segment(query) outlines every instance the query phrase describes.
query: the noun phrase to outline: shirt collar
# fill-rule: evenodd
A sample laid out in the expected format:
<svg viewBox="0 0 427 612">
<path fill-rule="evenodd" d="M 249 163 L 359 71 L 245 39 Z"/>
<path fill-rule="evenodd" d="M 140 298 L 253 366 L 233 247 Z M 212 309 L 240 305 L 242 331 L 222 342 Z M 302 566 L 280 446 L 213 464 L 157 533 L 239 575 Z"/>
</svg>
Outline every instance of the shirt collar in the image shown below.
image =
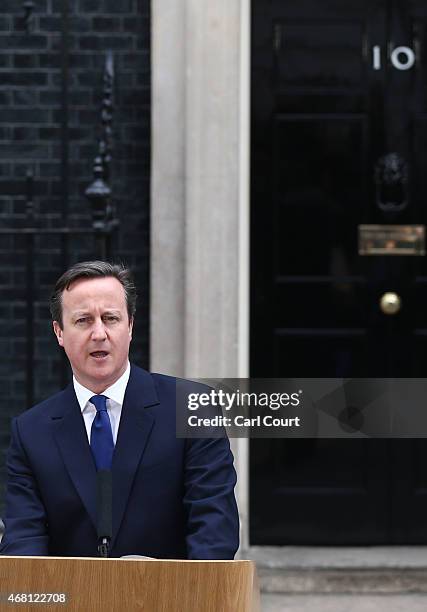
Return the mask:
<svg viewBox="0 0 427 612">
<path fill-rule="evenodd" d="M 130 374 L 130 363 L 128 362 L 126 370 L 116 382 L 105 390 L 102 394 L 114 401 L 122 406 L 126 389 Z M 76 395 L 81 411 L 83 412 L 89 400 L 95 393 L 80 384 L 73 375 L 73 384 Z"/>
</svg>

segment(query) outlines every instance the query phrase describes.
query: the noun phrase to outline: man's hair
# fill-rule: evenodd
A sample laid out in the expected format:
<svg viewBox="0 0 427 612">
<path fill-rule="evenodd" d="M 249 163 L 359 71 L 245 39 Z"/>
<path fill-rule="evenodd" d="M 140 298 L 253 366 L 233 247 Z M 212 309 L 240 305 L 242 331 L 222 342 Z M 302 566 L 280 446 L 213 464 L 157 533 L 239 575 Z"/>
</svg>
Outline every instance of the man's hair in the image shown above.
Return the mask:
<svg viewBox="0 0 427 612">
<path fill-rule="evenodd" d="M 62 329 L 63 324 L 62 311 L 62 295 L 65 290 L 69 289 L 74 282 L 80 279 L 87 279 L 103 277 L 112 277 L 117 279 L 122 285 L 124 290 L 129 320 L 133 320 L 135 314 L 137 294 L 130 270 L 122 264 L 114 264 L 107 261 L 89 261 L 77 263 L 65 272 L 57 281 L 50 299 L 50 310 L 53 321 L 57 321 Z"/>
</svg>

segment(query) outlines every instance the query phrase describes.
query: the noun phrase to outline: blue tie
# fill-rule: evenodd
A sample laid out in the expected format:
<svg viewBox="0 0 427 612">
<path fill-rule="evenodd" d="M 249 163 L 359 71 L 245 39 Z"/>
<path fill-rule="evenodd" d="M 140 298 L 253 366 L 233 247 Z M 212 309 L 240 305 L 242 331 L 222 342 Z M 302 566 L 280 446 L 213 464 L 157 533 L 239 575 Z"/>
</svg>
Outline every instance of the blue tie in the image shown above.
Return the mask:
<svg viewBox="0 0 427 612">
<path fill-rule="evenodd" d="M 97 411 L 92 424 L 90 442 L 91 447 L 97 470 L 110 470 L 111 468 L 114 445 L 110 420 L 107 410 L 106 403 L 107 397 L 103 395 L 96 395 L 90 398 L 90 402 L 95 406 Z"/>
</svg>

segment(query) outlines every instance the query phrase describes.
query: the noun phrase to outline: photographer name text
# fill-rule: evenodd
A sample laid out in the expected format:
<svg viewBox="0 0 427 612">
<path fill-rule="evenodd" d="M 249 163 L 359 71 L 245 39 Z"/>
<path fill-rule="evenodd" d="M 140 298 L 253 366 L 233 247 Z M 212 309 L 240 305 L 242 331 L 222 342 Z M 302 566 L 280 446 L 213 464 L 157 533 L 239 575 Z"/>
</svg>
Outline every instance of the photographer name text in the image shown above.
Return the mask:
<svg viewBox="0 0 427 612">
<path fill-rule="evenodd" d="M 263 427 L 300 427 L 300 417 L 285 418 L 275 417 L 272 415 L 267 415 L 263 416 L 259 415 L 249 418 L 242 415 L 237 415 L 234 417 L 229 417 L 218 415 L 210 418 L 204 417 L 198 417 L 195 415 L 188 416 L 188 425 L 191 427 L 231 427 L 233 426 L 246 428 Z"/>
</svg>

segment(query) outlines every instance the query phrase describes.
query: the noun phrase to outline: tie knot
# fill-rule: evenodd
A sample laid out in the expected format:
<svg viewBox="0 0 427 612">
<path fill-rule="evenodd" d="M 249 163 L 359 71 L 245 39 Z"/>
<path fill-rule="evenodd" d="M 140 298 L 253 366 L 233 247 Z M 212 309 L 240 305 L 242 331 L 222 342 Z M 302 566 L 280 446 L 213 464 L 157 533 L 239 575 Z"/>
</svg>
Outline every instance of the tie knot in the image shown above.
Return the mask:
<svg viewBox="0 0 427 612">
<path fill-rule="evenodd" d="M 102 411 L 107 409 L 106 404 L 107 397 L 103 395 L 95 395 L 90 398 L 90 402 L 94 405 L 97 411 L 97 412 Z"/>
</svg>

